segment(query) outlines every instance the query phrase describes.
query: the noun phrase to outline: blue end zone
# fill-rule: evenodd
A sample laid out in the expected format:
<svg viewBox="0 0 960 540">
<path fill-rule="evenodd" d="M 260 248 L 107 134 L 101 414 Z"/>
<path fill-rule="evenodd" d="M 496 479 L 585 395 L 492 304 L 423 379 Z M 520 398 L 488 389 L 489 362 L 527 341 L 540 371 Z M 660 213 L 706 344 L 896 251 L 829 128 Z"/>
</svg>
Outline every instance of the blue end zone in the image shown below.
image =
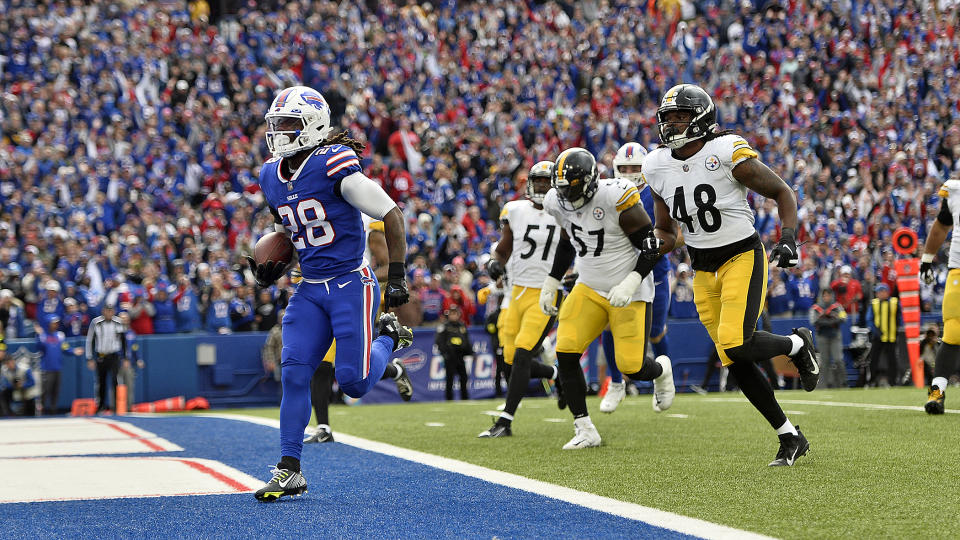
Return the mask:
<svg viewBox="0 0 960 540">
<path fill-rule="evenodd" d="M 518 490 L 333 442 L 305 448 L 302 465 L 310 487 L 308 495 L 267 504 L 256 502 L 251 494 L 75 501 L 1 505 L 4 536 L 15 538 L 69 537 L 150 538 L 192 537 L 217 538 L 289 537 L 420 538 L 562 537 L 567 538 L 691 538 L 683 534 Z M 143 428 L 183 447 L 183 452 L 151 454 L 214 459 L 265 481 L 278 455 L 279 430 L 235 420 L 196 417 L 126 418 L 122 420 Z M 150 482 L 151 478 L 117 478 L 116 482 Z"/>
</svg>

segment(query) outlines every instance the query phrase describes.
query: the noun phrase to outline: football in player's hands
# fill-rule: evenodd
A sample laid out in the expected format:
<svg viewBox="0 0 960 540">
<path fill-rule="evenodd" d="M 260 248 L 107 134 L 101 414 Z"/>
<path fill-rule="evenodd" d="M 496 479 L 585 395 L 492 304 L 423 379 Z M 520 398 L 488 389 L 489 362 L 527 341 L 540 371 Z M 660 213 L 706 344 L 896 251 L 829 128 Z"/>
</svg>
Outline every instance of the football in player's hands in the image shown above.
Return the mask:
<svg viewBox="0 0 960 540">
<path fill-rule="evenodd" d="M 260 238 L 254 247 L 253 258 L 257 264 L 264 264 L 270 261 L 281 264 L 284 268 L 292 262 L 295 248 L 292 242 L 285 233 L 275 231 L 267 234 Z"/>
<path fill-rule="evenodd" d="M 496 280 L 503 276 L 505 272 L 505 268 L 501 262 L 492 256 L 486 264 L 486 269 L 489 275 L 492 280 Z"/>
</svg>

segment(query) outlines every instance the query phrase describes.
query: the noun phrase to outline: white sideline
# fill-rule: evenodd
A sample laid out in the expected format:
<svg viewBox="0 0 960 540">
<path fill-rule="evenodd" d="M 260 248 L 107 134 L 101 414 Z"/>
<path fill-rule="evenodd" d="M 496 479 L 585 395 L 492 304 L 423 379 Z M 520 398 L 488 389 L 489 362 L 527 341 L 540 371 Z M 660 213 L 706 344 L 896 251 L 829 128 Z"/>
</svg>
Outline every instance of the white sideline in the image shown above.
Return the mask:
<svg viewBox="0 0 960 540">
<path fill-rule="evenodd" d="M 814 405 L 857 408 L 881 410 L 905 410 L 910 411 L 925 412 L 924 407 L 919 406 L 894 405 L 845 402 L 839 402 L 808 400 L 786 399 L 778 399 L 778 402 L 782 404 L 805 405 L 803 404 Z M 703 401 L 718 402 L 747 402 L 747 398 L 738 398 L 734 397 L 724 398 L 709 398 L 703 398 Z M 945 409 L 944 413 L 951 414 L 960 414 L 960 410 L 954 409 Z"/>
<path fill-rule="evenodd" d="M 766 539 L 770 537 L 632 503 L 622 501 L 472 464 L 462 461 L 399 447 L 385 443 L 364 439 L 337 431 L 336 441 L 358 448 L 418 463 L 443 470 L 476 478 L 488 482 L 559 500 L 587 508 L 683 533 L 708 539 L 753 540 Z M 279 420 L 242 415 L 205 413 L 200 416 L 244 421 L 280 429 Z"/>
</svg>

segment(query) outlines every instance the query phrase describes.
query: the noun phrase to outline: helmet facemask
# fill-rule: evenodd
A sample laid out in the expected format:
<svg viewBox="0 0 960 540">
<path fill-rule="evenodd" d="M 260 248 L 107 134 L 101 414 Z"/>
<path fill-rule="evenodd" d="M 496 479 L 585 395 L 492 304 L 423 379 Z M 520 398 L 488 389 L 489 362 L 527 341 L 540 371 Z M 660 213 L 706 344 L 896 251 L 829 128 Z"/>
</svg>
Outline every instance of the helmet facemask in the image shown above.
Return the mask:
<svg viewBox="0 0 960 540">
<path fill-rule="evenodd" d="M 545 196 L 552 186 L 552 177 L 553 163 L 548 161 L 543 161 L 535 164 L 529 173 L 526 182 L 526 197 L 536 204 L 542 204 Z"/>
<path fill-rule="evenodd" d="M 274 157 L 289 157 L 301 151 L 315 147 L 328 137 L 332 129 L 330 125 L 329 108 L 321 95 L 314 90 L 304 87 L 296 87 L 281 91 L 266 115 L 267 129 L 265 136 L 268 149 Z"/>
<path fill-rule="evenodd" d="M 694 108 L 677 106 L 660 108 L 657 113 L 658 127 L 658 132 L 662 143 L 670 149 L 679 149 L 688 143 L 704 137 L 710 132 L 703 127 L 703 120 L 715 110 L 712 102 L 709 107 L 698 111 Z M 669 121 L 666 116 L 679 111 L 689 113 L 690 121 Z"/>
</svg>

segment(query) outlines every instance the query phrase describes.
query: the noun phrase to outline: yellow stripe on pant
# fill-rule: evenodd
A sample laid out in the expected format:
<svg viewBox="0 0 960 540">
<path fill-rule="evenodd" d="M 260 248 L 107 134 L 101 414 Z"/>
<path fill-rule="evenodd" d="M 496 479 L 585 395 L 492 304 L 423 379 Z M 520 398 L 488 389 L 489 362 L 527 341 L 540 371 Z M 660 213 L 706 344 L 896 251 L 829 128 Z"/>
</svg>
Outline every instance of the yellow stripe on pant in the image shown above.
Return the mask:
<svg viewBox="0 0 960 540">
<path fill-rule="evenodd" d="M 512 365 L 516 349 L 520 348 L 531 351 L 536 349 L 552 325 L 551 317 L 543 313 L 539 305 L 539 298 L 541 289 L 514 285 L 511 290 L 511 296 L 510 303 L 507 309 L 502 311 L 498 323 L 500 342 L 503 349 L 504 360 L 507 364 Z M 556 303 L 560 301 L 561 293 L 557 292 Z"/>
<path fill-rule="evenodd" d="M 951 345 L 960 345 L 960 269 L 950 269 L 947 278 L 942 306 L 942 313 L 944 326 L 943 335 L 943 342 Z"/>
<path fill-rule="evenodd" d="M 608 300 L 592 289 L 578 282 L 560 307 L 557 335 L 557 353 L 582 353 L 609 324 L 614 340 L 617 367 L 624 373 L 629 374 L 639 372 L 643 364 L 646 348 L 646 342 L 650 324 L 646 302 L 633 302 L 623 307 L 612 307 Z"/>
<path fill-rule="evenodd" d="M 725 367 L 733 362 L 726 354 L 724 350 L 744 344 L 745 336 L 752 335 L 763 306 L 767 287 L 767 257 L 762 247 L 736 255 L 725 263 L 715 272 L 696 271 L 693 285 L 695 302 L 701 323 L 705 326 Z"/>
</svg>

